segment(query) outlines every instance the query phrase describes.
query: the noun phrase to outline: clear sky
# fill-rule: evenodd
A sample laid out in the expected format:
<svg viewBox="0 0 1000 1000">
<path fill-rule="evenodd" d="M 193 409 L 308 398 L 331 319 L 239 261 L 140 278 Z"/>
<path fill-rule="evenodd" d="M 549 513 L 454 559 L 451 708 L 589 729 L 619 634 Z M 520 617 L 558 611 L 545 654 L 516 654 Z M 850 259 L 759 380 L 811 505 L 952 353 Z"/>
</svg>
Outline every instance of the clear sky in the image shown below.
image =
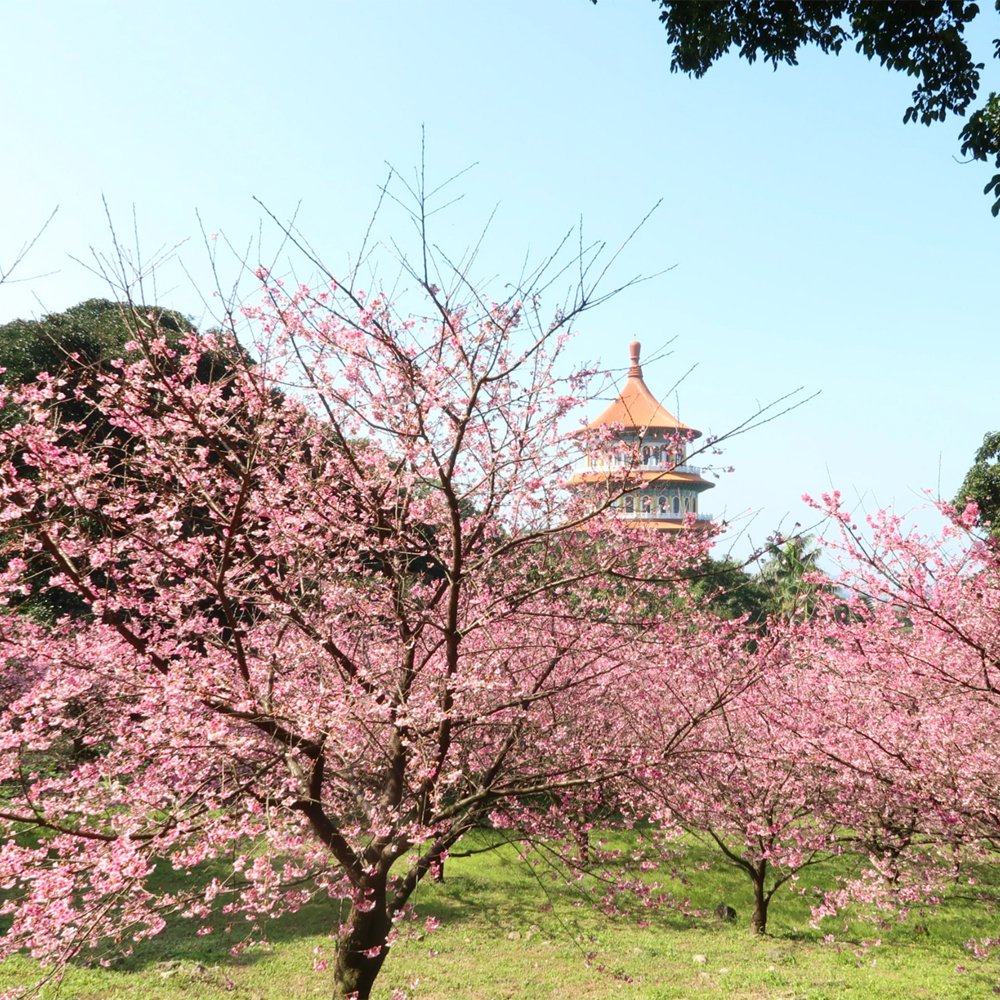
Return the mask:
<svg viewBox="0 0 1000 1000">
<path fill-rule="evenodd" d="M 357 247 L 389 161 L 405 169 L 418 160 L 421 124 L 427 127 L 429 172 L 440 178 L 474 160 L 480 164 L 461 182 L 467 198 L 443 224 L 445 242 L 460 249 L 499 202 L 487 262 L 498 275 L 517 270 L 526 248 L 545 249 L 582 215 L 589 235 L 619 240 L 660 197 L 664 204 L 625 255 L 620 275 L 677 267 L 585 317 L 580 327 L 580 357 L 627 361 L 627 343 L 637 337 L 648 351 L 673 339 L 671 354 L 646 370 L 648 384 L 663 391 L 692 365 L 698 365 L 667 404 L 705 432 L 721 434 L 763 402 L 803 385 L 821 396 L 793 414 L 730 443 L 724 461 L 736 467 L 707 497 L 703 507 L 736 518 L 754 541 L 808 517 L 799 496 L 836 486 L 864 508 L 887 503 L 911 511 L 925 488 L 952 495 L 985 431 L 1000 429 L 1000 227 L 981 192 L 990 170 L 957 162 L 959 122 L 927 128 L 901 124 L 911 83 L 849 54 L 836 59 L 809 55 L 798 68 L 749 67 L 732 57 L 698 82 L 668 73 L 669 53 L 652 4 L 641 0 L 515 0 L 410 3 L 367 0 L 279 5 L 228 2 L 2 3 L 0 257 L 6 259 L 58 204 L 59 212 L 19 275 L 27 280 L 0 289 L 0 320 L 59 309 L 107 289 L 74 259 L 109 244 L 100 196 L 107 196 L 117 226 L 130 229 L 133 204 L 146 252 L 197 235 L 196 209 L 208 228 L 241 243 L 257 231 L 261 215 L 253 194 L 283 214 L 302 201 L 299 224 L 331 262 Z M 198 319 L 202 306 L 179 265 L 160 274 L 159 298 Z M 987 42 L 1000 28 L 988 11 L 976 40 L 987 63 L 985 90 L 1000 85 Z M 196 283 L 208 282 L 204 256 L 193 239 L 179 253 Z"/>
</svg>

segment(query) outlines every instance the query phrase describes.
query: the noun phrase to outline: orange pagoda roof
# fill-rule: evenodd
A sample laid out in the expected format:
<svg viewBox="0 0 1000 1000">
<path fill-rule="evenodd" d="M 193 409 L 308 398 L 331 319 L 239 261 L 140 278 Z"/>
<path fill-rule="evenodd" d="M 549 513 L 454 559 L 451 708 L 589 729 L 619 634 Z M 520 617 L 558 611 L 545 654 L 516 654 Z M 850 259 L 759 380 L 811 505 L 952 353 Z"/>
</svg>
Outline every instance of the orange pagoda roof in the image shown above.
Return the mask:
<svg viewBox="0 0 1000 1000">
<path fill-rule="evenodd" d="M 685 431 L 689 437 L 699 437 L 701 433 L 680 421 L 658 402 L 643 380 L 639 359 L 641 346 L 637 340 L 630 344 L 630 365 L 625 384 L 616 400 L 599 416 L 587 426 L 591 428 L 609 425 L 672 431 Z"/>
</svg>

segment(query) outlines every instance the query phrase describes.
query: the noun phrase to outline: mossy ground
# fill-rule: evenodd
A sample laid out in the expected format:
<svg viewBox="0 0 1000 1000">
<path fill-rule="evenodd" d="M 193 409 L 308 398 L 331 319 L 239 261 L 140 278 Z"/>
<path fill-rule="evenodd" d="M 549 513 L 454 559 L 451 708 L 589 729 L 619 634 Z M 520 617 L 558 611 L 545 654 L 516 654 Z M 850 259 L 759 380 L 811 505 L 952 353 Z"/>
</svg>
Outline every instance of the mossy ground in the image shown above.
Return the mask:
<svg viewBox="0 0 1000 1000">
<path fill-rule="evenodd" d="M 684 858 L 692 880 L 684 889 L 695 907 L 710 910 L 723 899 L 738 909 L 739 921 L 731 926 L 711 917 L 686 917 L 674 912 L 653 913 L 644 927 L 629 918 L 611 918 L 584 904 L 566 887 L 534 877 L 508 849 L 449 860 L 445 883 L 422 885 L 417 901 L 421 916 L 438 917 L 440 930 L 398 942 L 386 963 L 376 995 L 384 1000 L 396 986 L 417 1000 L 524 998 L 751 998 L 974 998 L 1000 995 L 1000 968 L 995 961 L 978 961 L 963 947 L 968 938 L 1000 935 L 997 913 L 959 895 L 935 909 L 881 926 L 849 917 L 815 930 L 808 926 L 808 902 L 795 892 L 783 891 L 774 899 L 768 937 L 755 940 L 746 929 L 751 896 L 742 877 L 694 844 Z M 236 959 L 228 954 L 232 941 L 221 934 L 195 937 L 192 925 L 180 922 L 113 968 L 75 967 L 44 995 L 101 1000 L 116 998 L 249 998 L 268 1000 L 331 995 L 329 973 L 313 971 L 314 948 L 328 949 L 336 914 L 331 907 L 313 906 L 273 924 L 268 945 L 256 945 Z M 28 959 L 17 958 L 0 965 L 0 990 L 37 978 L 39 968 Z"/>
</svg>

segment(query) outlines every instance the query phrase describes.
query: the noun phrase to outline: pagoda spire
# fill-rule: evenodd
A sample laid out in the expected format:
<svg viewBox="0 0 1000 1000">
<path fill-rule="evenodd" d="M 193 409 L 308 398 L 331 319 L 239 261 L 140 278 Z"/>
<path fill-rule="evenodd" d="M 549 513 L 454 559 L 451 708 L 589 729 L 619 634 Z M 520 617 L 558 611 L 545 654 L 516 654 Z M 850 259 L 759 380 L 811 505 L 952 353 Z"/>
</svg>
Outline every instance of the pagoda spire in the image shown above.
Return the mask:
<svg viewBox="0 0 1000 1000">
<path fill-rule="evenodd" d="M 648 431 L 681 431 L 689 441 L 700 436 L 700 432 L 680 421 L 657 400 L 644 381 L 640 361 L 641 344 L 637 339 L 629 344 L 630 367 L 618 397 L 603 413 L 590 423 L 591 428 L 607 424 L 619 425 L 625 428 L 644 428 Z"/>
<path fill-rule="evenodd" d="M 628 373 L 628 377 L 642 378 L 642 370 L 639 362 L 641 347 L 639 340 L 633 340 L 629 346 L 630 359 L 631 363 Z"/>
</svg>

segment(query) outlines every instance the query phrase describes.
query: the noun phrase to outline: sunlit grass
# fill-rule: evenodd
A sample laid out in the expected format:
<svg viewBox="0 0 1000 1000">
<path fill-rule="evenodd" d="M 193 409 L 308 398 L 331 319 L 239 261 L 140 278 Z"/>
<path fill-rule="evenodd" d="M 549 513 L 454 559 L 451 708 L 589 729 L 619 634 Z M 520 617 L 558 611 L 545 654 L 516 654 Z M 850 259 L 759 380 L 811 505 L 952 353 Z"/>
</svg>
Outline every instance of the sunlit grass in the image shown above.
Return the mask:
<svg viewBox="0 0 1000 1000">
<path fill-rule="evenodd" d="M 687 917 L 668 911 L 650 915 L 647 926 L 637 926 L 635 919 L 606 917 L 564 886 L 537 879 L 517 861 L 511 849 L 449 860 L 445 883 L 421 886 L 417 901 L 421 920 L 412 925 L 419 935 L 399 941 L 390 954 L 376 995 L 386 999 L 393 988 L 402 988 L 417 1000 L 520 998 L 678 998 L 689 997 L 930 998 L 991 996 L 1000 978 L 998 963 L 977 961 L 962 947 L 969 938 L 1000 934 L 997 914 L 970 900 L 957 897 L 938 908 L 878 927 L 855 918 L 829 922 L 819 931 L 808 927 L 809 902 L 794 892 L 779 893 L 772 905 L 770 935 L 758 941 L 746 930 L 751 898 L 745 879 L 693 844 L 683 859 L 691 883 L 681 888 L 696 909 L 711 911 L 722 900 L 737 908 L 738 923 L 726 926 L 713 917 Z M 193 925 L 180 922 L 111 969 L 73 967 L 57 995 L 76 998 L 202 997 L 289 998 L 330 995 L 329 973 L 313 972 L 314 948 L 328 950 L 337 908 L 316 905 L 272 925 L 269 942 L 235 958 L 228 953 L 234 939 L 221 933 L 197 938 Z M 0 991 L 38 976 L 35 964 L 19 957 L 0 966 Z M 440 930 L 424 934 L 421 921 L 429 915 L 440 919 Z"/>
</svg>

